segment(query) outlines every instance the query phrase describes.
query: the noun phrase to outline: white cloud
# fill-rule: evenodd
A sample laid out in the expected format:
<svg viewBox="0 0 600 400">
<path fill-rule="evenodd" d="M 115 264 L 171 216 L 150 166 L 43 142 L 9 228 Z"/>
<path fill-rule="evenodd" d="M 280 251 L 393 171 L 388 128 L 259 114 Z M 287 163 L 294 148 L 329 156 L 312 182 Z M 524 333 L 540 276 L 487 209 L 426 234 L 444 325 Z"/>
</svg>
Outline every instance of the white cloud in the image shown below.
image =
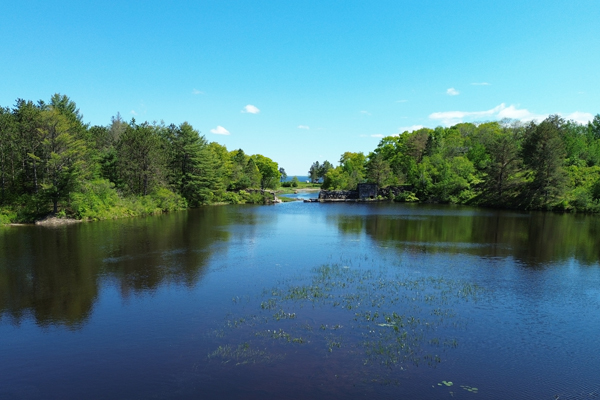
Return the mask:
<svg viewBox="0 0 600 400">
<path fill-rule="evenodd" d="M 196 95 L 203 94 L 204 94 L 204 92 L 196 89 L 195 88 L 192 90 L 192 94 Z"/>
<path fill-rule="evenodd" d="M 308 130 L 311 128 L 308 126 L 304 125 L 300 125 L 299 124 L 298 129 L 303 129 Z"/>
<path fill-rule="evenodd" d="M 455 96 L 460 94 L 460 92 L 454 88 L 451 88 L 447 89 L 446 93 L 451 96 Z"/>
<path fill-rule="evenodd" d="M 363 110 L 361 110 L 360 113 L 366 115 L 371 116 L 372 114 L 370 112 Z"/>
<path fill-rule="evenodd" d="M 377 138 L 382 138 L 385 136 L 382 134 L 373 134 L 371 135 L 370 136 L 370 137 Z"/>
<path fill-rule="evenodd" d="M 471 85 L 480 86 L 487 86 L 491 85 L 490 83 L 486 82 L 478 82 L 474 83 L 471 83 Z"/>
<path fill-rule="evenodd" d="M 397 136 L 402 133 L 407 132 L 412 132 L 423 128 L 425 126 L 421 125 L 411 125 L 413 126 L 399 127 L 398 129 L 398 133 L 397 133 L 391 136 Z"/>
<path fill-rule="evenodd" d="M 429 115 L 430 119 L 439 121 L 446 126 L 450 126 L 468 120 L 473 120 L 485 118 L 489 119 L 494 118 L 500 119 L 505 118 L 511 118 L 524 120 L 530 117 L 528 120 L 536 119 L 536 116 L 525 109 L 520 110 L 513 106 L 507 107 L 503 103 L 489 110 L 479 111 L 456 111 L 436 112 Z"/>
<path fill-rule="evenodd" d="M 217 126 L 215 129 L 211 129 L 210 132 L 214 134 L 225 135 L 230 135 L 230 133 L 228 130 L 221 126 Z"/>
<path fill-rule="evenodd" d="M 135 116 L 137 116 L 138 115 L 136 111 L 134 110 L 132 110 L 129 112 Z"/>
<path fill-rule="evenodd" d="M 401 100 L 397 100 L 396 103 L 404 103 L 408 101 L 408 100 L 403 99 Z"/>
<path fill-rule="evenodd" d="M 549 115 L 545 114 L 537 114 L 525 109 L 520 109 L 513 105 L 507 106 L 503 103 L 489 110 L 479 111 L 458 111 L 436 112 L 429 115 L 430 119 L 439 121 L 444 125 L 448 126 L 467 121 L 472 121 L 486 119 L 490 120 L 513 119 L 519 120 L 525 122 L 534 121 L 539 122 L 545 119 Z M 593 119 L 593 115 L 589 113 L 577 111 L 569 114 L 557 113 L 567 120 L 572 120 L 584 124 Z"/>
<path fill-rule="evenodd" d="M 570 114 L 566 115 L 561 114 L 562 117 L 568 120 L 572 120 L 581 124 L 586 124 L 594 119 L 594 117 L 591 113 L 579 112 L 577 111 Z"/>
<path fill-rule="evenodd" d="M 497 114 L 497 118 L 500 119 L 508 118 L 509 119 L 515 119 L 526 122 L 533 121 L 541 121 L 547 117 L 547 115 L 535 114 L 526 109 L 519 109 L 512 105 L 508 107 L 504 107 L 504 103 L 499 106 L 497 108 L 501 107 Z"/>
<path fill-rule="evenodd" d="M 252 105 L 248 104 L 250 105 L 246 105 L 242 111 L 244 113 L 258 114 L 260 111 L 256 106 Z"/>
</svg>

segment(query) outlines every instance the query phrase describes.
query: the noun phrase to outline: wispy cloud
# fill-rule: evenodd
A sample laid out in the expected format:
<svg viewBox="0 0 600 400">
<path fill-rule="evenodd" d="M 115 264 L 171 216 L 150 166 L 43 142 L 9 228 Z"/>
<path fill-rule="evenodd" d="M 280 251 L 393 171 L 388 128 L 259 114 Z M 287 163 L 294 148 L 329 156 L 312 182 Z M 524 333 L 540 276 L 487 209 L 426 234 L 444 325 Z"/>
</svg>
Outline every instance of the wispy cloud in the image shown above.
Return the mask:
<svg viewBox="0 0 600 400">
<path fill-rule="evenodd" d="M 308 126 L 304 125 L 300 125 L 299 124 L 298 129 L 303 129 L 308 130 L 311 128 Z"/>
<path fill-rule="evenodd" d="M 459 123 L 486 119 L 490 120 L 513 119 L 519 120 L 524 122 L 535 121 L 539 122 L 546 118 L 548 114 L 540 114 L 534 113 L 524 108 L 520 109 L 513 105 L 507 106 L 503 103 L 491 109 L 482 111 L 458 111 L 436 112 L 429 115 L 429 118 L 440 122 L 444 125 L 449 126 Z M 569 114 L 557 113 L 563 117 L 563 118 L 581 123 L 586 123 L 593 119 L 593 115 L 589 113 L 577 111 Z"/>
<path fill-rule="evenodd" d="M 242 111 L 244 113 L 258 114 L 260 111 L 256 106 L 252 105 L 248 104 L 250 105 L 246 105 Z"/>
<path fill-rule="evenodd" d="M 139 115 L 138 114 L 135 110 L 131 110 L 130 113 L 135 116 Z"/>
<path fill-rule="evenodd" d="M 382 134 L 381 134 L 371 134 L 370 137 L 377 138 L 382 138 L 386 136 Z"/>
<path fill-rule="evenodd" d="M 491 85 L 490 83 L 486 82 L 474 82 L 476 83 L 471 83 L 471 85 L 478 86 L 487 86 Z"/>
<path fill-rule="evenodd" d="M 197 95 L 204 94 L 204 92 L 196 89 L 195 88 L 192 90 L 192 94 Z"/>
<path fill-rule="evenodd" d="M 446 93 L 451 96 L 455 96 L 460 94 L 460 92 L 454 88 L 451 88 L 447 89 Z"/>
<path fill-rule="evenodd" d="M 214 134 L 225 135 L 230 135 L 230 133 L 228 130 L 221 126 L 217 126 L 216 128 L 210 130 L 210 132 Z"/>
<path fill-rule="evenodd" d="M 373 115 L 369 112 L 365 110 L 361 110 L 360 113 L 366 115 L 370 116 Z"/>
<path fill-rule="evenodd" d="M 404 103 L 409 101 L 407 100 L 403 99 L 401 100 L 397 100 L 396 103 Z"/>
</svg>

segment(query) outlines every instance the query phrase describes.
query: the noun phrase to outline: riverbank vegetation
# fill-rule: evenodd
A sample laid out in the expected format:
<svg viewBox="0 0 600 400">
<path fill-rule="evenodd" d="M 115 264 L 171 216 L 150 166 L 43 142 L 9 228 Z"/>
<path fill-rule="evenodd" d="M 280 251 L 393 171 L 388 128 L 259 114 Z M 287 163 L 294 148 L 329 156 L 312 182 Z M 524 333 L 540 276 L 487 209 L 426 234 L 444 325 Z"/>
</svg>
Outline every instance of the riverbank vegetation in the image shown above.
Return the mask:
<svg viewBox="0 0 600 400">
<path fill-rule="evenodd" d="M 213 203 L 265 203 L 274 198 L 263 190 L 277 188 L 280 177 L 278 164 L 269 158 L 260 154 L 248 155 L 241 149 L 232 151 L 217 143 L 208 141 L 186 121 L 180 125 L 131 121 L 126 123 L 118 113 L 107 126 L 91 126 L 83 121 L 83 117 L 75 103 L 65 95 L 54 94 L 48 103 L 41 101 L 35 102 L 18 99 L 13 107 L 0 107 L 0 224 L 34 221 L 50 214 L 88 220 L 93 220 L 153 214 Z"/>
<path fill-rule="evenodd" d="M 342 155 L 338 166 L 324 173 L 323 189 L 334 190 L 355 189 L 359 182 L 377 183 L 380 187 L 405 185 L 407 190 L 395 199 L 399 201 L 412 201 L 480 205 L 505 208 L 568 211 L 600 212 L 600 114 L 585 125 L 553 115 L 540 122 L 523 123 L 509 120 L 481 123 L 462 123 L 449 127 L 426 128 L 383 138 L 375 149 L 369 154 L 347 152 Z"/>
</svg>

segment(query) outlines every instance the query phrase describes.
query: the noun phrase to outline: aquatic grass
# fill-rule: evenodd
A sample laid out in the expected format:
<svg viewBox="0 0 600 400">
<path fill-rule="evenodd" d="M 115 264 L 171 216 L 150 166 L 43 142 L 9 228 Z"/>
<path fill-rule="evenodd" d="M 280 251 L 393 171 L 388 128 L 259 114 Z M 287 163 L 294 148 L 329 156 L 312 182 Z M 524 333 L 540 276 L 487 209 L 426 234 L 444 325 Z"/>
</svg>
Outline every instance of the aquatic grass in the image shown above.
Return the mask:
<svg viewBox="0 0 600 400">
<path fill-rule="evenodd" d="M 255 313 L 250 315 L 228 319 L 228 327 L 240 330 L 238 334 L 262 348 L 275 349 L 274 344 L 288 345 L 309 344 L 310 351 L 325 351 L 324 355 L 335 352 L 345 357 L 358 358 L 362 364 L 378 374 L 397 368 L 404 371 L 411 366 L 417 367 L 425 365 L 434 368 L 445 360 L 446 353 L 459 345 L 452 332 L 465 326 L 465 321 L 456 310 L 455 306 L 477 301 L 487 293 L 484 289 L 473 283 L 436 277 L 406 277 L 386 268 L 366 268 L 353 266 L 352 260 L 342 260 L 338 263 L 321 265 L 311 269 L 309 274 L 286 279 L 269 289 L 264 289 L 257 299 Z M 345 339 L 338 333 L 343 331 Z"/>
<path fill-rule="evenodd" d="M 280 354 L 271 354 L 266 351 L 253 348 L 251 346 L 248 342 L 244 342 L 236 347 L 232 347 L 231 345 L 220 346 L 206 357 L 210 360 L 220 360 L 222 364 L 226 364 L 231 363 L 236 366 L 247 364 L 253 364 L 269 362 L 283 358 L 284 356 Z"/>
</svg>

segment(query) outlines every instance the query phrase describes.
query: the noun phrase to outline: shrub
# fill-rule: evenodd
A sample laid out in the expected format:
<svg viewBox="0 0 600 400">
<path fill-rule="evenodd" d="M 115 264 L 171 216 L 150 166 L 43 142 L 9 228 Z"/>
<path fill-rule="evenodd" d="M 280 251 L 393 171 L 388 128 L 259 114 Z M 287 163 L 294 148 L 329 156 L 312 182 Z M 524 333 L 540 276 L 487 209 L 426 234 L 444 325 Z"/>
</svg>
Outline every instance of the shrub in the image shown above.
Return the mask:
<svg viewBox="0 0 600 400">
<path fill-rule="evenodd" d="M 84 184 L 81 192 L 71 194 L 71 208 L 77 218 L 88 220 L 97 220 L 113 218 L 124 216 L 122 210 L 118 210 L 121 201 L 117 192 L 114 188 L 114 184 L 107 180 L 103 179 L 98 179 Z"/>
<path fill-rule="evenodd" d="M 417 202 L 420 200 L 416 197 L 415 193 L 407 191 L 404 191 L 400 193 L 394 198 L 394 201 L 399 202 Z"/>
<path fill-rule="evenodd" d="M 9 224 L 15 221 L 17 217 L 17 213 L 11 210 L 7 209 L 0 209 L 0 225 Z"/>
<path fill-rule="evenodd" d="M 165 188 L 160 188 L 150 195 L 151 199 L 155 202 L 155 208 L 160 210 L 164 212 L 183 210 L 187 208 L 187 203 L 185 199 L 181 196 Z"/>
</svg>

